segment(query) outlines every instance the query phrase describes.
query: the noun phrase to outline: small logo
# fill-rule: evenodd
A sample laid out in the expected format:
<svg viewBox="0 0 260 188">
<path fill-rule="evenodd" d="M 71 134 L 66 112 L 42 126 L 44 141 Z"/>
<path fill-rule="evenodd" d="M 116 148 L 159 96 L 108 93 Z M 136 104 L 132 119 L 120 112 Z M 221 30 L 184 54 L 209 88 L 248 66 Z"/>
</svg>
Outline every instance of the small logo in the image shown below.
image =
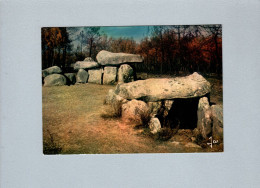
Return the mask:
<svg viewBox="0 0 260 188">
<path fill-rule="evenodd" d="M 218 140 L 213 140 L 212 136 L 208 139 L 210 139 L 210 142 L 206 144 L 209 145 L 210 145 L 211 149 L 213 146 L 213 144 L 217 144 L 218 142 Z"/>
</svg>

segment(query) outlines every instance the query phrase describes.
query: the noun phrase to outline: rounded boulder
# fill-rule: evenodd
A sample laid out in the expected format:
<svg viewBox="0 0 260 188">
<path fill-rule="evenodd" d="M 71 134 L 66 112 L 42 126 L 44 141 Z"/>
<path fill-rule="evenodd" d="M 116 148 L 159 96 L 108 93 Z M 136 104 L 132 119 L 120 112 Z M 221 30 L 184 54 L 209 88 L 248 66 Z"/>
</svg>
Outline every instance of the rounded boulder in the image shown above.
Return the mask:
<svg viewBox="0 0 260 188">
<path fill-rule="evenodd" d="M 46 77 L 45 76 L 44 82 L 44 86 L 59 86 L 66 85 L 67 81 L 66 77 L 60 74 L 52 74 L 50 75 Z"/>
<path fill-rule="evenodd" d="M 42 77 L 44 77 L 44 78 L 49 75 L 54 74 L 58 74 L 62 73 L 62 71 L 60 67 L 56 66 L 51 66 L 53 67 L 50 67 L 46 69 L 42 70 Z"/>
<path fill-rule="evenodd" d="M 136 100 L 134 99 L 122 105 L 122 120 L 126 122 L 132 123 L 139 124 L 139 125 L 143 123 L 142 120 L 145 117 L 150 115 L 149 113 L 149 109 L 148 105 L 144 102 L 139 100 Z"/>
</svg>

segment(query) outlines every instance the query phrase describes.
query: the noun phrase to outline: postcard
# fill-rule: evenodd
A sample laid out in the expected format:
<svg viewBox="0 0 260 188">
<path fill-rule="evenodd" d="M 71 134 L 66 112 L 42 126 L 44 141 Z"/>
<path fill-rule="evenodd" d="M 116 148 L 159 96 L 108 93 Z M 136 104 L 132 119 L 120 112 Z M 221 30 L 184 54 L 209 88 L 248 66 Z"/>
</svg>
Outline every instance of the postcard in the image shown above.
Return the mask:
<svg viewBox="0 0 260 188">
<path fill-rule="evenodd" d="M 58 27 L 41 27 L 42 63 L 43 150 L 43 154 L 113 154 L 136 153 L 166 153 L 223 152 L 223 93 L 222 70 L 222 25 L 170 25 L 114 26 Z"/>
</svg>

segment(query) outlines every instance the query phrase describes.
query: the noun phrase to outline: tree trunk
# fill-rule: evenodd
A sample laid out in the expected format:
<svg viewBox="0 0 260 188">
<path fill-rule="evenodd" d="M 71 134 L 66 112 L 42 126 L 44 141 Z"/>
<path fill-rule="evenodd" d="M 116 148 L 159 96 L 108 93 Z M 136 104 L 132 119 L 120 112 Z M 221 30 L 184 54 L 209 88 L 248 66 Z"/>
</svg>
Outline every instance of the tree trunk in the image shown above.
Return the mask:
<svg viewBox="0 0 260 188">
<path fill-rule="evenodd" d="M 90 39 L 90 46 L 89 53 L 89 57 L 91 57 L 92 53 L 93 41 L 94 40 Z"/>
<path fill-rule="evenodd" d="M 217 33 L 214 37 L 215 48 L 216 62 L 216 66 L 215 64 L 216 71 L 215 69 L 216 73 L 218 73 L 219 75 L 220 71 L 218 69 L 218 68 L 220 65 L 220 57 L 218 51 L 218 43 L 217 38 L 218 40 Z"/>
<path fill-rule="evenodd" d="M 54 66 L 54 62 L 55 52 L 53 48 L 51 55 L 51 66 Z"/>
<path fill-rule="evenodd" d="M 178 26 L 178 34 L 177 32 L 178 36 L 178 53 L 177 64 L 177 68 L 176 72 L 178 75 L 180 68 L 181 70 L 181 49 L 180 34 L 180 26 Z"/>
<path fill-rule="evenodd" d="M 60 54 L 61 48 L 59 46 L 58 50 L 57 59 L 57 64 L 56 62 L 57 66 L 61 67 L 59 66 L 61 66 Z"/>
<path fill-rule="evenodd" d="M 66 52 L 67 48 L 66 50 L 67 47 L 64 47 L 63 50 L 63 55 L 62 68 L 65 68 L 66 64 Z"/>
<path fill-rule="evenodd" d="M 162 59 L 161 62 L 161 71 L 160 69 L 161 75 L 163 73 L 163 69 L 164 57 L 164 47 L 162 33 L 162 29 L 160 32 L 160 38 L 161 42 L 160 40 L 161 46 Z"/>
</svg>

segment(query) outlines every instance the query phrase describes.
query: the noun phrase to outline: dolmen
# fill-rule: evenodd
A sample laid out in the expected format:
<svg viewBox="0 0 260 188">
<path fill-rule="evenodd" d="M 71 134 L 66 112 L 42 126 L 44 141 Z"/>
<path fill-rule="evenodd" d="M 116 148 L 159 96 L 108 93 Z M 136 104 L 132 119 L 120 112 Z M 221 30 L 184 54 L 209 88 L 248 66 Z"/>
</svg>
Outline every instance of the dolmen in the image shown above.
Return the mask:
<svg viewBox="0 0 260 188">
<path fill-rule="evenodd" d="M 73 66 L 75 73 L 67 73 L 63 74 L 62 70 L 57 66 L 50 67 L 46 69 L 42 70 L 42 77 L 44 81 L 44 86 L 55 86 L 76 84 L 93 83 L 98 84 L 102 84 L 113 85 L 119 83 L 126 83 L 131 82 L 135 80 L 135 71 L 133 67 L 133 63 L 142 63 L 144 60 L 142 56 L 136 54 L 120 53 L 114 53 L 103 50 L 96 55 L 97 62 L 90 57 L 85 58 L 83 61 L 77 61 Z"/>
<path fill-rule="evenodd" d="M 122 121 L 129 123 L 133 122 L 136 124 L 142 124 L 143 118 L 149 116 L 149 123 L 148 123 L 151 133 L 156 134 L 162 128 L 166 126 L 183 126 L 187 125 L 189 121 L 196 126 L 190 128 L 199 133 L 205 139 L 212 135 L 215 138 L 222 139 L 223 131 L 223 108 L 219 105 L 214 105 L 210 106 L 210 100 L 211 84 L 201 75 L 195 72 L 195 73 L 185 77 L 148 79 L 135 81 L 128 83 L 122 83 L 117 85 L 115 89 L 110 89 L 105 99 L 105 103 L 112 106 L 116 106 L 120 105 L 122 110 Z"/>
<path fill-rule="evenodd" d="M 114 53 L 103 50 L 96 55 L 97 63 L 92 58 L 88 57 L 83 61 L 79 61 L 74 64 L 74 70 L 78 72 L 76 78 L 76 83 L 86 83 L 105 84 L 112 85 L 118 83 L 126 83 L 134 81 L 134 77 L 135 73 L 133 68 L 132 68 L 131 64 L 136 63 L 143 63 L 143 57 L 139 55 L 134 54 L 122 53 Z"/>
</svg>

